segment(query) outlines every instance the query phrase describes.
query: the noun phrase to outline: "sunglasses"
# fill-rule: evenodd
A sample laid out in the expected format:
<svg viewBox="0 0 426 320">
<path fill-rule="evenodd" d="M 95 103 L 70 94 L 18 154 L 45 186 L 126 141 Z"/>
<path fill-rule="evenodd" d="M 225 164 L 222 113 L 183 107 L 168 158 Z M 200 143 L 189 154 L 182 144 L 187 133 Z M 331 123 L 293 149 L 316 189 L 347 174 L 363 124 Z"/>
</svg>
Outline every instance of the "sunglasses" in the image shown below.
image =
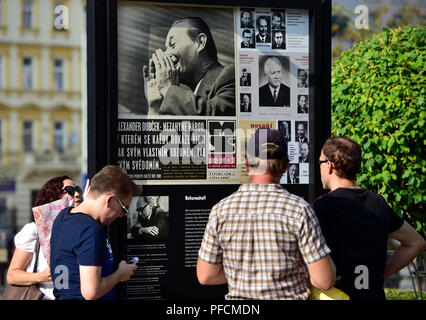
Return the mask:
<svg viewBox="0 0 426 320">
<path fill-rule="evenodd" d="M 125 216 L 129 213 L 128 212 L 129 209 L 124 206 L 122 202 L 118 196 L 114 195 L 115 199 L 119 202 L 120 206 L 122 207 L 123 213 Z"/>
<path fill-rule="evenodd" d="M 80 194 L 80 195 L 84 194 L 82 193 L 82 189 L 78 186 L 75 187 L 71 186 L 67 186 L 62 189 L 62 193 L 67 193 L 73 197 L 74 197 L 75 193 L 76 192 Z"/>
</svg>

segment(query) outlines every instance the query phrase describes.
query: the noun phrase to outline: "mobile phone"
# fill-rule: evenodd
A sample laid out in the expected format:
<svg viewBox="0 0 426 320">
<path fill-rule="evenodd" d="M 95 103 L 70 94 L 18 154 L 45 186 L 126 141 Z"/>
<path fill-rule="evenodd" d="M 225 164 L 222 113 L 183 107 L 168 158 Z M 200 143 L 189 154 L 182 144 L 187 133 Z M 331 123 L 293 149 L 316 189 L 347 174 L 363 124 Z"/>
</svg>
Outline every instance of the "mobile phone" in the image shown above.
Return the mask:
<svg viewBox="0 0 426 320">
<path fill-rule="evenodd" d="M 129 262 L 128 260 L 128 264 L 137 264 L 139 262 L 139 258 L 137 257 L 132 258 Z"/>
</svg>

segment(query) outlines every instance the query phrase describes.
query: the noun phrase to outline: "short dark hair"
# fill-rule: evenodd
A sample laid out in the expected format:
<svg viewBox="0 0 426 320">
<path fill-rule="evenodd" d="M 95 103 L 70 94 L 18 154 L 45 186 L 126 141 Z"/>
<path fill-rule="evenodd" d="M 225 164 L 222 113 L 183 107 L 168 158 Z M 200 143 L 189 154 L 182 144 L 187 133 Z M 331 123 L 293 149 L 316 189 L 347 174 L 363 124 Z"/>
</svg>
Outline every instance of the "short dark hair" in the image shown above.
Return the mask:
<svg viewBox="0 0 426 320">
<path fill-rule="evenodd" d="M 282 19 L 282 15 L 278 12 L 273 12 L 272 14 L 272 18 L 275 17 L 280 17 L 278 18 Z"/>
<path fill-rule="evenodd" d="M 217 60 L 217 49 L 210 29 L 203 19 L 196 17 L 190 17 L 176 21 L 172 24 L 172 28 L 178 24 L 182 23 L 187 25 L 187 33 L 191 40 L 195 41 L 198 36 L 202 33 L 206 34 L 207 39 L 206 46 L 204 50 L 208 57 Z"/>
<path fill-rule="evenodd" d="M 240 18 L 242 18 L 244 14 L 245 13 L 249 13 L 251 18 L 252 16 L 252 11 L 247 9 L 242 9 L 241 11 Z"/>
<path fill-rule="evenodd" d="M 347 137 L 340 136 L 338 137 L 331 137 L 327 139 L 322 149 L 323 152 L 327 159 L 333 163 L 336 174 L 340 177 L 351 180 L 355 180 L 361 166 L 362 156 L 361 148 L 359 144 L 353 140 Z"/>
<path fill-rule="evenodd" d="M 128 176 L 126 172 L 122 167 L 115 165 L 107 165 L 92 178 L 90 182 L 90 186 L 89 193 L 95 194 L 95 198 L 105 193 L 111 193 L 118 196 L 119 198 L 123 199 L 131 195 L 140 195 L 142 192 L 142 188 L 134 183 Z"/>
<path fill-rule="evenodd" d="M 58 176 L 51 179 L 44 184 L 39 192 L 38 191 L 37 197 L 34 203 L 35 207 L 43 205 L 60 199 L 62 195 L 63 185 L 63 181 L 68 179 L 72 180 L 68 175 L 64 175 L 62 176 Z"/>
</svg>

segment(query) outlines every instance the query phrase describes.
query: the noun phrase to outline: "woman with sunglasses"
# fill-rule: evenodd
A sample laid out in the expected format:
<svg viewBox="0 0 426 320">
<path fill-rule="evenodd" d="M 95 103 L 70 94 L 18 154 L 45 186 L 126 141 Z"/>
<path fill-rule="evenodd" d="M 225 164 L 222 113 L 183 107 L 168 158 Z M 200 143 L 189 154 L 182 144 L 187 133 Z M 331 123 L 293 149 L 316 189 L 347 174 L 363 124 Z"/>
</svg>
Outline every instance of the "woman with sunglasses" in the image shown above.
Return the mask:
<svg viewBox="0 0 426 320">
<path fill-rule="evenodd" d="M 17 285 L 38 284 L 38 287 L 44 294 L 43 300 L 54 300 L 53 289 L 53 284 L 48 263 L 40 247 L 38 261 L 37 272 L 33 273 L 32 271 L 34 267 L 35 259 L 35 251 L 37 239 L 37 227 L 34 221 L 25 225 L 20 232 L 15 235 L 15 250 L 8 270 L 7 279 L 8 283 Z M 45 183 L 40 191 L 34 204 L 35 207 L 67 197 L 71 206 L 78 206 L 82 201 L 83 195 L 80 187 L 76 186 L 72 179 L 65 175 L 50 179 L 49 181 Z"/>
</svg>

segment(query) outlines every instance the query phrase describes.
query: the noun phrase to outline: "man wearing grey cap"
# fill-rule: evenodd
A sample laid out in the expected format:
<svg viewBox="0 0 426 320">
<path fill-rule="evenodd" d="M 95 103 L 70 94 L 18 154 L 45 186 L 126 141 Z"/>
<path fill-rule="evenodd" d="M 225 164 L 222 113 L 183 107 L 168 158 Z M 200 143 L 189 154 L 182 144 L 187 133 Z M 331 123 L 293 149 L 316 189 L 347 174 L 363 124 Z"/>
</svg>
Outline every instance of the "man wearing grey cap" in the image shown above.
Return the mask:
<svg viewBox="0 0 426 320">
<path fill-rule="evenodd" d="M 309 204 L 301 198 L 286 191 L 278 182 L 288 166 L 287 144 L 278 130 L 260 128 L 249 140 L 245 157 L 245 162 L 250 183 L 241 185 L 238 191 L 223 199 L 212 208 L 200 250 L 197 266 L 197 277 L 201 284 L 228 284 L 229 291 L 225 298 L 229 300 L 250 299 L 264 299 L 273 300 L 284 299 L 309 299 L 311 285 L 323 289 L 330 289 L 335 283 L 335 266 L 329 255 L 330 251 L 325 242 L 315 214 Z"/>
</svg>

